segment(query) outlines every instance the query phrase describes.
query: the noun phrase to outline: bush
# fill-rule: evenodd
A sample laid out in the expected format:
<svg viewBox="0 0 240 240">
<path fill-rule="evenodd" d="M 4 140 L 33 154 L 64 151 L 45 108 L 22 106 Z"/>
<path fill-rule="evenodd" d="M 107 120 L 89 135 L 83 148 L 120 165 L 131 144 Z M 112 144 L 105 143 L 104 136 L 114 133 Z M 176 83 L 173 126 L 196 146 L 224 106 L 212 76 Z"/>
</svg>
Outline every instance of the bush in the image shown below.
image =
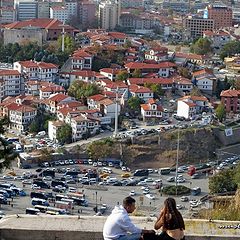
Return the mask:
<svg viewBox="0 0 240 240">
<path fill-rule="evenodd" d="M 172 185 L 173 186 L 167 186 L 163 188 L 162 192 L 167 195 L 176 195 L 176 187 L 177 189 L 177 195 L 182 195 L 189 194 L 191 190 L 188 188 L 182 185 L 178 185 L 177 187 Z"/>
</svg>

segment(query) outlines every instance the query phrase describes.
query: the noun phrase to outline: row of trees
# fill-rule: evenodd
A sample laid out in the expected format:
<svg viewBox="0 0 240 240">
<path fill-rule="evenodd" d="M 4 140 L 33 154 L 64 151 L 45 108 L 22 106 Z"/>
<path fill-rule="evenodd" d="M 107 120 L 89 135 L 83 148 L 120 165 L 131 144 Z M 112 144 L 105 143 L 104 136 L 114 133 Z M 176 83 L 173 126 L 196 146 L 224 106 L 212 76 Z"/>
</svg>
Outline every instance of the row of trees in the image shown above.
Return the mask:
<svg viewBox="0 0 240 240">
<path fill-rule="evenodd" d="M 50 43 L 43 46 L 39 46 L 36 42 L 31 42 L 27 41 L 21 44 L 15 43 L 14 44 L 10 43 L 5 45 L 2 43 L 0 43 L 0 62 L 5 62 L 12 63 L 18 61 L 28 60 L 35 59 L 36 61 L 40 61 L 49 62 L 61 65 L 67 60 L 69 56 L 77 47 L 74 42 L 73 38 L 69 36 L 65 36 L 65 51 L 63 52 L 61 51 L 62 39 L 63 38 L 59 37 L 58 41 L 54 43 Z"/>
</svg>

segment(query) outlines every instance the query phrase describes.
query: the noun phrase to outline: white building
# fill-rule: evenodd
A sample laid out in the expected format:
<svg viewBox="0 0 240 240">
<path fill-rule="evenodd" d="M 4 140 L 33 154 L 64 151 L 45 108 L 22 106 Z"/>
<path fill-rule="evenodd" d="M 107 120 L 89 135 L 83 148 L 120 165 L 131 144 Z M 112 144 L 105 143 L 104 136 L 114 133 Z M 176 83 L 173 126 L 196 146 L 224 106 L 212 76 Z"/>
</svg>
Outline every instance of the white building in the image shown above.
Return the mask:
<svg viewBox="0 0 240 240">
<path fill-rule="evenodd" d="M 192 102 L 185 101 L 179 100 L 177 106 L 177 116 L 182 117 L 184 117 L 186 119 L 192 119 L 196 114 L 196 104 Z"/>
<path fill-rule="evenodd" d="M 102 28 L 108 30 L 113 30 L 119 23 L 121 7 L 119 2 L 115 2 L 108 1 L 104 2 L 100 2 L 99 7 L 99 16 L 100 28 Z"/>
<path fill-rule="evenodd" d="M 136 85 L 132 84 L 134 85 L 130 85 L 129 90 L 133 97 L 138 97 L 144 101 L 144 102 L 148 102 L 148 100 L 153 98 L 153 93 L 149 88 L 141 86 Z"/>
<path fill-rule="evenodd" d="M 72 135 L 72 140 L 75 141 L 82 139 L 84 136 L 84 134 L 95 134 L 96 132 L 99 128 L 99 120 L 92 118 L 93 119 L 86 117 L 88 116 L 80 115 L 71 119 Z"/>
<path fill-rule="evenodd" d="M 20 72 L 16 70 L 0 70 L 0 99 L 1 99 L 8 96 L 17 96 L 24 93 L 24 80 L 21 76 Z"/>
<path fill-rule="evenodd" d="M 37 109 L 32 107 L 19 104 L 14 104 L 10 107 L 9 108 L 9 119 L 11 127 L 21 132 L 22 131 L 26 130 L 26 129 L 31 122 L 33 121 L 37 114 Z"/>
<path fill-rule="evenodd" d="M 56 142 L 57 140 L 57 132 L 60 127 L 64 125 L 64 123 L 60 121 L 49 121 L 48 124 L 48 135 L 50 140 L 51 138 L 51 140 Z"/>
<path fill-rule="evenodd" d="M 76 50 L 70 58 L 71 62 L 71 68 L 74 70 L 91 70 L 92 67 L 93 55 L 81 49 L 77 50 Z"/>
<path fill-rule="evenodd" d="M 197 114 L 198 114 L 205 110 L 205 108 L 209 106 L 209 103 L 207 98 L 203 96 L 192 96 L 188 95 L 190 96 L 185 96 L 179 99 L 178 98 L 177 109 L 177 116 L 184 117 L 187 119 L 192 118 Z"/>
<path fill-rule="evenodd" d="M 164 114 L 163 113 L 163 107 L 158 104 L 157 104 L 155 100 L 151 98 L 151 100 L 150 98 L 146 104 L 141 104 L 141 114 L 143 118 L 143 121 L 152 121 L 156 122 L 162 119 Z"/>
<path fill-rule="evenodd" d="M 56 77 L 57 77 L 58 69 L 57 65 L 50 63 L 31 61 L 33 60 L 29 61 L 24 61 L 14 62 L 13 67 L 14 70 L 18 70 L 23 76 L 25 79 L 32 80 L 39 80 L 44 81 L 51 82 L 55 81 Z"/>
</svg>

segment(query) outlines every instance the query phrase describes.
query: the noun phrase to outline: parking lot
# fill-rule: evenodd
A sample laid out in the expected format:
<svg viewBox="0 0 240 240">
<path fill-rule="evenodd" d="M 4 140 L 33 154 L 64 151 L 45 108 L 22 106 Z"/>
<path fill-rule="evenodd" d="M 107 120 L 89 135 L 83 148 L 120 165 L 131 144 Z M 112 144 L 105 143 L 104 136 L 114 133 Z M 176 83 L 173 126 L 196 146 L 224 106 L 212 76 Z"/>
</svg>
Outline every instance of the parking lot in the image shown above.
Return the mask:
<svg viewBox="0 0 240 240">
<path fill-rule="evenodd" d="M 84 160 L 68 160 L 64 161 L 57 161 L 57 166 L 50 166 L 45 162 L 45 167 L 30 169 L 14 169 L 14 177 L 9 174 L 1 175 L 0 179 L 0 183 L 11 183 L 24 190 L 27 196 L 16 196 L 8 198 L 10 205 L 1 204 L 2 212 L 6 214 L 21 213 L 25 213 L 27 208 L 35 208 L 31 203 L 30 192 L 43 192 L 48 195 L 47 201 L 50 207 L 54 207 L 59 206 L 56 201 L 56 195 L 64 195 L 65 201 L 68 197 L 69 193 L 81 194 L 81 198 L 85 199 L 87 204 L 80 205 L 75 203 L 67 208 L 68 214 L 96 215 L 96 205 L 98 208 L 98 215 L 105 215 L 109 214 L 113 207 L 117 204 L 121 203 L 123 198 L 129 195 L 133 196 L 137 202 L 137 214 L 143 214 L 147 216 L 157 214 L 162 205 L 164 200 L 167 196 L 162 194 L 161 187 L 163 187 L 175 184 L 175 172 L 171 172 L 166 175 L 161 175 L 157 169 L 148 169 L 149 175 L 144 177 L 140 176 L 135 176 L 127 167 L 103 162 L 93 163 L 95 162 Z M 200 175 L 199 178 L 193 179 L 186 173 L 186 167 L 179 174 L 177 182 L 190 188 L 201 187 L 201 193 L 197 196 L 188 195 L 187 201 L 182 201 L 181 196 L 176 197 L 178 207 L 185 217 L 189 217 L 197 209 L 208 206 L 204 203 L 200 203 L 199 199 L 208 193 L 208 178 L 204 175 Z M 47 183 L 50 188 L 41 188 L 35 180 Z M 62 186 L 58 185 L 54 187 L 51 186 L 54 181 L 62 182 L 67 185 Z M 53 178 L 48 175 L 44 176 L 41 173 L 43 172 L 54 172 Z M 77 173 L 75 178 L 68 173 Z M 190 202 L 189 200 L 195 200 L 195 203 Z M 169 181 L 172 176 L 173 182 Z M 104 211 L 99 212 L 100 208 Z M 62 209 L 65 206 L 60 206 Z"/>
</svg>

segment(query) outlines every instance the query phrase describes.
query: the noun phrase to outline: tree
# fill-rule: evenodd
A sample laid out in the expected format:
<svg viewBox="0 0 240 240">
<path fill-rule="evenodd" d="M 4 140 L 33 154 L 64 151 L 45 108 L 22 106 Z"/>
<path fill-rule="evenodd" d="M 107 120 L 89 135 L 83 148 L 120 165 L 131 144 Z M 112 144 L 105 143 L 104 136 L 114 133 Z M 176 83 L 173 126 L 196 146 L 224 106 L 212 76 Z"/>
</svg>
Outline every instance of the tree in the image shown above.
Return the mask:
<svg viewBox="0 0 240 240">
<path fill-rule="evenodd" d="M 92 159 L 97 160 L 101 158 L 106 158 L 104 157 L 110 156 L 113 150 L 113 146 L 112 148 L 113 143 L 111 139 L 104 139 L 106 140 L 101 140 L 92 142 L 88 147 L 87 149 L 88 153 Z"/>
<path fill-rule="evenodd" d="M 230 41 L 224 45 L 220 53 L 220 57 L 223 61 L 224 59 L 224 58 L 228 56 L 232 56 L 236 54 L 240 53 L 240 42 L 237 40 L 234 40 Z"/>
<path fill-rule="evenodd" d="M 121 71 L 117 74 L 116 79 L 119 81 L 123 81 L 127 80 L 128 76 L 128 73 L 125 71 Z"/>
<path fill-rule="evenodd" d="M 162 88 L 160 84 L 157 84 L 145 83 L 144 86 L 152 90 L 156 98 L 157 97 L 165 95 L 164 94 L 164 90 L 163 92 Z"/>
<path fill-rule="evenodd" d="M 218 105 L 218 108 L 217 106 L 215 113 L 216 111 L 216 115 L 220 122 L 222 122 L 226 115 L 226 113 L 224 105 L 222 103 Z"/>
<path fill-rule="evenodd" d="M 197 54 L 204 55 L 212 52 L 211 41 L 207 38 L 200 38 L 194 43 L 193 43 L 190 49 L 190 51 Z"/>
<path fill-rule="evenodd" d="M 141 70 L 139 69 L 135 69 L 132 74 L 132 77 L 135 78 L 141 78 L 142 77 Z"/>
<path fill-rule="evenodd" d="M 200 90 L 199 89 L 199 88 L 195 87 L 197 86 L 194 86 L 190 93 L 191 96 L 201 96 L 202 95 Z"/>
<path fill-rule="evenodd" d="M 57 140 L 61 143 L 71 143 L 72 141 L 72 129 L 70 125 L 66 124 L 64 124 L 64 125 L 60 127 L 57 131 Z"/>
<path fill-rule="evenodd" d="M 65 35 L 64 38 L 64 48 L 66 53 L 71 54 L 75 49 L 74 39 L 71 37 L 67 35 Z M 58 47 L 60 51 L 62 47 L 62 36 L 59 36 L 58 41 L 57 39 L 58 43 Z"/>
<path fill-rule="evenodd" d="M 39 121 L 35 120 L 34 122 L 33 120 L 29 126 L 29 132 L 33 133 L 37 133 L 41 130 L 40 129 Z"/>
<path fill-rule="evenodd" d="M 2 137 L 1 137 L 5 132 L 5 127 L 8 123 L 8 119 L 6 118 L 2 118 L 4 119 L 0 119 L 0 155 L 0 170 L 2 170 L 4 168 L 8 168 L 11 164 L 12 161 L 17 157 L 17 153 L 14 150 L 12 144 L 10 144 Z"/>
<path fill-rule="evenodd" d="M 131 109 L 135 111 L 139 111 L 140 109 L 140 105 L 142 102 L 142 101 L 139 97 L 135 96 L 137 97 L 130 97 L 128 101 L 128 104 Z"/>
<path fill-rule="evenodd" d="M 99 93 L 100 91 L 99 87 L 95 84 L 87 83 L 84 82 L 79 80 L 75 80 L 70 86 L 68 90 L 68 94 L 71 96 L 75 97 L 75 98 L 80 100 L 80 99 L 84 102 L 85 102 L 87 97 L 94 95 Z"/>
<path fill-rule="evenodd" d="M 209 179 L 209 189 L 211 194 L 216 193 L 222 193 L 226 192 L 235 191 L 237 190 L 237 185 L 234 178 L 235 174 L 234 170 L 230 169 L 229 169 L 221 171 L 217 174 L 216 174 L 210 178 Z"/>
<path fill-rule="evenodd" d="M 178 70 L 179 74 L 184 77 L 187 78 L 191 79 L 189 78 L 191 78 L 191 74 L 189 70 L 187 68 L 183 67 L 179 67 Z"/>
</svg>

